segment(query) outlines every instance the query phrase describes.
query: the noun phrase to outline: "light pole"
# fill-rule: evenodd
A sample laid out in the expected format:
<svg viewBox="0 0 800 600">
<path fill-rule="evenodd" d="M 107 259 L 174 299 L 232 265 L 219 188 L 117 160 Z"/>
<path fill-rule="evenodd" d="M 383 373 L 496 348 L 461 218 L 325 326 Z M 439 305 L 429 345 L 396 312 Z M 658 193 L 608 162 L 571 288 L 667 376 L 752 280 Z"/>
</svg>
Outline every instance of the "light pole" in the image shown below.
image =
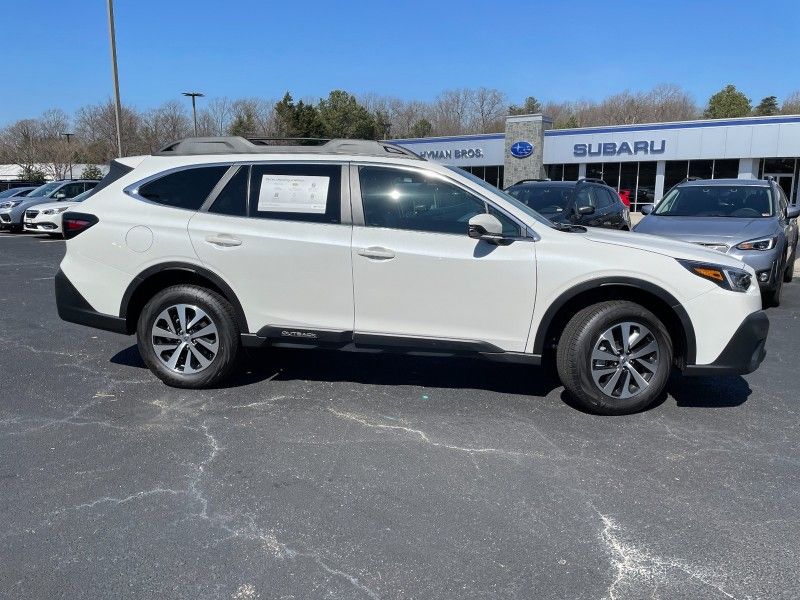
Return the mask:
<svg viewBox="0 0 800 600">
<path fill-rule="evenodd" d="M 71 139 L 75 134 L 71 132 L 65 132 L 60 134 L 66 138 L 69 152 L 69 167 L 70 179 L 73 179 L 73 159 L 71 149 Z"/>
<path fill-rule="evenodd" d="M 192 102 L 192 106 L 194 126 L 194 134 L 196 138 L 198 134 L 197 128 L 196 107 L 196 97 L 204 97 L 204 94 L 199 92 L 183 92 L 182 95 L 184 96 L 191 97 Z"/>
<path fill-rule="evenodd" d="M 118 152 L 118 156 L 122 157 L 121 126 L 120 128 L 121 108 L 118 74 L 116 49 L 115 32 L 113 5 L 113 0 L 107 0 L 108 19 L 112 68 L 115 92 L 115 111 L 116 129 Z"/>
</svg>

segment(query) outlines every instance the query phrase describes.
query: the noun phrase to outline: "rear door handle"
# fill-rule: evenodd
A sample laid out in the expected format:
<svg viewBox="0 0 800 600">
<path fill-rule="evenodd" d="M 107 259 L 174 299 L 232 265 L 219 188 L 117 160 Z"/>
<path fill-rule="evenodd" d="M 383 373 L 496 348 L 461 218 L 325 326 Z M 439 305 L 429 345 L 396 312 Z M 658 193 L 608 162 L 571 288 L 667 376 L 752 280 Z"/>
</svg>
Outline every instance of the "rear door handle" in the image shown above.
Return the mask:
<svg viewBox="0 0 800 600">
<path fill-rule="evenodd" d="M 239 239 L 228 235 L 222 234 L 205 237 L 205 240 L 209 243 L 221 247 L 233 247 L 240 246 L 243 242 Z"/>
<path fill-rule="evenodd" d="M 395 257 L 395 251 L 381 247 L 373 246 L 371 247 L 358 249 L 357 253 L 361 256 L 372 259 L 385 260 L 391 259 Z"/>
</svg>

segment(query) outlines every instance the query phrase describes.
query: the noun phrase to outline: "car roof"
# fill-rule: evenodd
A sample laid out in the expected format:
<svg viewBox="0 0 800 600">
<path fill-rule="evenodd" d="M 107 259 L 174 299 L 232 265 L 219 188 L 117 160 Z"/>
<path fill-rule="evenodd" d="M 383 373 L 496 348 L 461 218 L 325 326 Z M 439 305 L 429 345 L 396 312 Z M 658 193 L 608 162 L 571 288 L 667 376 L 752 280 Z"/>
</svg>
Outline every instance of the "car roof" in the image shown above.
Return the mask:
<svg viewBox="0 0 800 600">
<path fill-rule="evenodd" d="M 685 181 L 679 184 L 680 187 L 691 186 L 711 187 L 722 186 L 735 186 L 740 187 L 744 186 L 763 187 L 768 187 L 772 183 L 768 180 L 760 179 L 746 179 L 728 178 L 726 179 L 701 179 Z"/>
</svg>

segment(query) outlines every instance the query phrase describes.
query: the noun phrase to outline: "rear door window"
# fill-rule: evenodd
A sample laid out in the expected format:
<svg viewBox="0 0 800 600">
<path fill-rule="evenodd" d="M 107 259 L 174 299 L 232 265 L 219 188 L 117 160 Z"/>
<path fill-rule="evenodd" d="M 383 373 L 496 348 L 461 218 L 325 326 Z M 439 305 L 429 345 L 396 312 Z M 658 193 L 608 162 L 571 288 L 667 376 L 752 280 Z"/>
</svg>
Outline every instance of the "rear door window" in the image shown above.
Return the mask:
<svg viewBox="0 0 800 600">
<path fill-rule="evenodd" d="M 249 166 L 241 166 L 238 170 L 219 193 L 211 206 L 207 211 L 211 213 L 233 216 L 247 216 L 247 189 L 249 173 Z"/>
<path fill-rule="evenodd" d="M 331 224 L 341 224 L 341 190 L 342 164 L 300 164 L 285 164 L 254 165 L 251 169 L 249 207 L 249 216 L 257 218 Z"/>
<path fill-rule="evenodd" d="M 185 169 L 170 173 L 140 186 L 138 191 L 138 195 L 150 201 L 177 208 L 196 210 L 203 204 L 216 184 L 228 169 L 228 166 L 210 166 Z"/>
</svg>

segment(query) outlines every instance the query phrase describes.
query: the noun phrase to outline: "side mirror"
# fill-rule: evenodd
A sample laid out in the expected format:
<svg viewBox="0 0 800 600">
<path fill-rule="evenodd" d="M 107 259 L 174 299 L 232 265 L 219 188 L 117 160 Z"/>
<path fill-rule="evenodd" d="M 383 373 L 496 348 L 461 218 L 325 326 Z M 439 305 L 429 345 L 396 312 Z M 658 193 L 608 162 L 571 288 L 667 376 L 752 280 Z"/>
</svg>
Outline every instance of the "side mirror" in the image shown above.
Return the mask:
<svg viewBox="0 0 800 600">
<path fill-rule="evenodd" d="M 579 216 L 591 215 L 595 213 L 595 207 L 590 205 L 583 206 L 577 207 L 576 212 Z"/>
<path fill-rule="evenodd" d="M 650 215 L 653 209 L 653 205 L 648 204 L 641 207 L 641 213 L 644 215 Z"/>
<path fill-rule="evenodd" d="M 502 223 L 493 215 L 486 213 L 481 213 L 470 218 L 468 225 L 468 234 L 470 238 L 486 241 L 490 243 L 497 244 L 503 241 L 502 228 Z"/>
<path fill-rule="evenodd" d="M 789 206 L 787 210 L 787 218 L 790 219 L 794 219 L 799 217 L 800 215 L 800 206 L 796 205 L 794 206 Z"/>
<path fill-rule="evenodd" d="M 56 199 L 65 199 L 66 197 L 66 193 L 62 192 L 57 192 L 53 197 Z"/>
</svg>

